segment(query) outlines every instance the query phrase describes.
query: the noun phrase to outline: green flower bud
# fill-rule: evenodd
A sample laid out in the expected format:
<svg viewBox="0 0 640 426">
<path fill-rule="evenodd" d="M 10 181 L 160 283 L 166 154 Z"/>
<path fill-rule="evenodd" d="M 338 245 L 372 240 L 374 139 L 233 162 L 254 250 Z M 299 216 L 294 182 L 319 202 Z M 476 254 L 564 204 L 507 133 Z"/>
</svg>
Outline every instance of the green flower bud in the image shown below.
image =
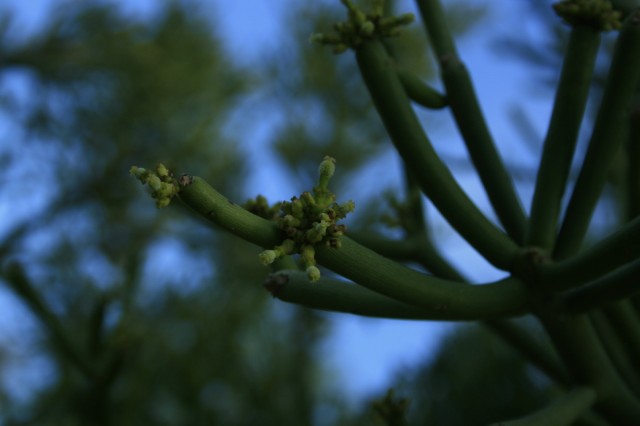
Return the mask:
<svg viewBox="0 0 640 426">
<path fill-rule="evenodd" d="M 300 219 L 304 217 L 304 205 L 302 201 L 296 197 L 293 197 L 289 206 L 292 217 L 293 216 Z"/>
<path fill-rule="evenodd" d="M 328 182 L 335 172 L 335 164 L 336 160 L 329 156 L 325 156 L 323 160 L 320 164 L 318 169 L 319 175 L 319 186 L 322 188 L 327 188 Z"/>
<path fill-rule="evenodd" d="M 406 13 L 401 15 L 396 18 L 396 24 L 399 25 L 408 25 L 414 22 L 416 16 L 412 13 Z"/>
<path fill-rule="evenodd" d="M 305 235 L 306 239 L 309 243 L 314 244 L 319 242 L 323 239 L 326 234 L 325 229 L 315 227 L 313 228 L 308 230 Z"/>
<path fill-rule="evenodd" d="M 310 282 L 316 282 L 320 279 L 321 275 L 320 271 L 316 266 L 312 265 L 306 268 L 306 272 L 308 279 L 309 277 Z"/>
<path fill-rule="evenodd" d="M 324 222 L 326 223 L 331 222 L 331 219 L 329 214 L 324 212 L 320 214 L 318 218 L 320 223 Z"/>
<path fill-rule="evenodd" d="M 298 227 L 301 225 L 301 221 L 293 216 L 289 214 L 285 215 L 282 219 L 282 223 L 284 227 Z"/>
<path fill-rule="evenodd" d="M 333 248 L 337 249 L 341 248 L 341 240 L 338 238 L 331 238 L 327 240 L 327 246 Z"/>
<path fill-rule="evenodd" d="M 375 25 L 370 21 L 365 21 L 360 28 L 360 33 L 364 35 L 365 36 L 369 37 L 373 35 L 375 31 Z"/>
<path fill-rule="evenodd" d="M 156 166 L 156 171 L 157 175 L 161 178 L 170 176 L 170 172 L 169 171 L 164 164 L 160 163 Z"/>
<path fill-rule="evenodd" d="M 302 260 L 305 265 L 311 265 L 315 264 L 315 250 L 313 246 L 311 245 L 303 245 L 300 251 L 301 257 Z"/>
<path fill-rule="evenodd" d="M 259 254 L 259 258 L 263 265 L 268 265 L 274 262 L 278 256 L 275 250 L 265 250 Z"/>
<path fill-rule="evenodd" d="M 338 206 L 337 205 L 337 209 L 336 214 L 338 218 L 342 218 L 346 217 L 347 214 L 355 210 L 355 203 L 351 200 L 348 201 Z"/>
<path fill-rule="evenodd" d="M 158 208 L 162 208 L 166 207 L 170 204 L 171 198 L 165 197 L 161 198 L 156 199 L 156 207 Z"/>
<path fill-rule="evenodd" d="M 155 175 L 150 175 L 146 177 L 146 182 L 152 190 L 157 192 L 160 193 L 162 188 L 162 183 L 159 177 Z"/>
<path fill-rule="evenodd" d="M 312 207 L 316 205 L 316 203 L 315 199 L 311 193 L 307 191 L 306 191 L 301 194 L 301 200 L 303 204 L 304 205 L 308 207 Z"/>
<path fill-rule="evenodd" d="M 287 255 L 294 253 L 296 249 L 296 245 L 294 241 L 290 239 L 285 239 L 281 245 L 277 247 L 278 250 L 282 256 Z"/>
<path fill-rule="evenodd" d="M 146 169 L 137 167 L 138 166 L 132 166 L 130 169 L 130 174 L 139 179 L 140 180 L 142 180 L 144 175 L 147 173 Z"/>
</svg>

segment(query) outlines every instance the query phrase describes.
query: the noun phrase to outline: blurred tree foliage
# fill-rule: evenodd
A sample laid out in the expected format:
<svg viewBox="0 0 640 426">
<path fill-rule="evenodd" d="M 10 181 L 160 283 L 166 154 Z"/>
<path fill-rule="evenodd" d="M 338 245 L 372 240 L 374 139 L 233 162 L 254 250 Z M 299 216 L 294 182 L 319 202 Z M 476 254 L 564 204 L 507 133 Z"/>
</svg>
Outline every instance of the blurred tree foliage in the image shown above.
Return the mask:
<svg viewBox="0 0 640 426">
<path fill-rule="evenodd" d="M 158 215 L 127 172 L 130 165 L 163 162 L 202 173 L 236 197 L 246 172 L 246 163 L 235 139 L 223 131 L 226 116 L 250 87 L 249 75 L 233 67 L 193 5 L 167 1 L 152 20 L 132 19 L 110 4 L 68 2 L 52 16 L 46 28 L 24 43 L 11 43 L 5 26 L 0 67 L 4 83 L 2 101 L 4 118 L 15 123 L 15 134 L 2 137 L 20 142 L 2 146 L 7 165 L 2 183 L 3 201 L 23 210 L 30 205 L 37 206 L 3 224 L 1 243 L 4 285 L 37 316 L 41 332 L 26 352 L 3 348 L 2 371 L 7 372 L 23 359 L 46 354 L 53 366 L 41 383 L 20 385 L 34 390 L 27 400 L 16 401 L 5 384 L 0 390 L 2 405 L 0 419 L 7 424 L 123 425 L 156 424 L 311 424 L 321 397 L 323 374 L 315 362 L 315 347 L 325 328 L 316 313 L 279 307 L 279 313 L 259 286 L 265 271 L 255 260 L 256 248 L 172 213 Z M 27 97 L 15 93 L 18 83 L 26 87 Z"/>
<path fill-rule="evenodd" d="M 266 58 L 260 69 L 239 68 L 226 55 L 196 2 L 162 2 L 153 16 L 142 18 L 127 16 L 113 2 L 65 2 L 55 9 L 45 28 L 25 41 L 10 37 L 11 17 L 6 15 L 0 36 L 0 107 L 6 126 L 0 156 L 5 173 L 0 182 L 5 219 L 0 230 L 1 284 L 37 318 L 38 330 L 18 341 L 1 340 L 0 422 L 17 425 L 44 424 L 84 425 L 195 424 L 350 424 L 340 394 L 328 393 L 332 383 L 315 351 L 328 326 L 319 314 L 298 308 L 275 306 L 259 285 L 265 273 L 252 246 L 171 210 L 159 215 L 127 172 L 130 165 L 162 162 L 176 169 L 196 172 L 232 198 L 244 197 L 241 189 L 249 171 L 245 141 L 240 141 L 226 123 L 237 122 L 238 110 L 256 93 L 266 94 L 245 120 L 258 121 L 260 108 L 274 107 L 287 118 L 275 130 L 271 141 L 291 180 L 306 188 L 311 181 L 319 158 L 328 153 L 340 159 L 341 179 L 347 179 L 372 160 L 390 157 L 386 137 L 352 62 L 309 47 L 308 35 L 328 25 L 342 9 L 309 5 L 293 9 L 289 16 L 290 35 L 278 57 Z M 434 68 L 428 61 L 415 61 L 412 49 L 423 50 L 426 40 L 417 26 L 391 47 L 401 64 L 428 79 Z M 25 360 L 44 357 L 50 366 L 38 381 L 22 384 L 28 397 L 17 398 L 6 377 Z M 451 9 L 461 34 L 483 14 L 480 8 L 461 5 Z M 465 362 L 463 349 L 451 362 Z M 477 367 L 483 369 L 512 365 L 499 363 Z M 439 384 L 447 381 L 440 366 Z M 448 342 L 444 353 L 459 344 Z"/>
<path fill-rule="evenodd" d="M 559 390 L 543 375 L 533 368 L 508 345 L 488 329 L 480 325 L 456 326 L 445 338 L 437 355 L 418 366 L 404 369 L 398 372 L 393 384 L 393 389 L 398 398 L 408 398 L 407 420 L 409 424 L 421 425 L 480 426 L 511 418 L 516 418 L 541 407 Z M 365 422 L 373 417 L 367 409 L 361 416 L 361 421 Z M 383 395 L 375 397 L 382 399 Z"/>
</svg>

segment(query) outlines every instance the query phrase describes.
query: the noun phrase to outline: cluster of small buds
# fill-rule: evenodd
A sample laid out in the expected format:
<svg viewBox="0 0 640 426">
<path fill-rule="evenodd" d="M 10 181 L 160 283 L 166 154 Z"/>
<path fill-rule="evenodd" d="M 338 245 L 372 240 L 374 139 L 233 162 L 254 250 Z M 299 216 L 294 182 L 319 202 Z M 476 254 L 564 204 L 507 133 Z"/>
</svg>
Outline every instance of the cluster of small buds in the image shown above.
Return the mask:
<svg viewBox="0 0 640 426">
<path fill-rule="evenodd" d="M 553 5 L 555 12 L 571 25 L 578 26 L 589 26 L 601 31 L 608 31 L 620 29 L 622 25 L 622 13 L 614 8 L 612 4 L 609 0 L 563 0 Z"/>
<path fill-rule="evenodd" d="M 151 195 L 156 201 L 156 206 L 159 208 L 165 207 L 169 205 L 172 198 L 178 194 L 179 190 L 179 186 L 176 180 L 168 169 L 161 163 L 156 166 L 155 172 L 150 170 L 134 166 L 131 166 L 130 173 L 138 179 L 142 184 L 147 184 L 152 191 Z"/>
<path fill-rule="evenodd" d="M 390 37 L 399 35 L 399 26 L 407 25 L 414 21 L 414 14 L 405 14 L 395 17 L 383 17 L 384 0 L 374 0 L 371 10 L 367 13 L 360 10 L 349 0 L 341 0 L 348 10 L 348 20 L 345 22 L 336 23 L 333 27 L 336 33 L 332 34 L 314 34 L 311 38 L 312 42 L 333 46 L 333 51 L 338 54 L 344 52 L 350 48 L 356 48 L 362 44 L 365 40 L 377 37 Z"/>
<path fill-rule="evenodd" d="M 270 220 L 275 220 L 278 216 L 280 211 L 281 203 L 276 203 L 270 206 L 267 200 L 263 195 L 259 195 L 254 199 L 250 199 L 242 206 L 247 210 L 252 213 L 260 217 Z"/>
<path fill-rule="evenodd" d="M 278 258 L 286 255 L 298 253 L 309 278 L 312 282 L 320 279 L 320 272 L 316 265 L 314 245 L 323 244 L 335 248 L 340 248 L 340 238 L 346 231 L 346 225 L 336 223 L 356 208 L 352 200 L 342 204 L 335 203 L 336 196 L 328 188 L 328 183 L 335 170 L 335 160 L 328 156 L 320 163 L 318 185 L 314 187 L 312 192 L 305 192 L 298 197 L 294 197 L 288 202 L 283 202 L 278 205 L 279 213 L 275 220 L 278 226 L 286 234 L 286 239 L 279 245 L 270 250 L 263 251 L 260 255 L 260 259 L 264 265 L 270 264 Z M 257 204 L 258 200 L 251 204 Z"/>
</svg>

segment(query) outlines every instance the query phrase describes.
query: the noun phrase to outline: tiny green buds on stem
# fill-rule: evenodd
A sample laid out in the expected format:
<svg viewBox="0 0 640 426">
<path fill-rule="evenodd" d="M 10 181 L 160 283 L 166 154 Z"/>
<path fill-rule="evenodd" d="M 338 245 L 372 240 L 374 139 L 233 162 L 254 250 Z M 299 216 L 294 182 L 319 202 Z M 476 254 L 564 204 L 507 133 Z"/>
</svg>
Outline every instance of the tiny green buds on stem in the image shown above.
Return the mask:
<svg viewBox="0 0 640 426">
<path fill-rule="evenodd" d="M 259 254 L 259 258 L 264 265 L 268 265 L 273 263 L 277 259 L 284 256 L 291 254 L 295 252 L 295 242 L 289 239 L 285 239 L 281 245 L 277 246 L 272 250 L 266 250 Z"/>
<path fill-rule="evenodd" d="M 277 203 L 272 206 L 270 206 L 266 198 L 262 195 L 258 195 L 255 199 L 251 199 L 246 202 L 243 207 L 250 212 L 258 216 L 266 219 L 273 220 L 278 216 L 281 204 Z"/>
<path fill-rule="evenodd" d="M 259 256 L 262 263 L 266 265 L 273 263 L 276 259 L 290 254 L 299 253 L 304 267 L 310 280 L 314 282 L 320 279 L 320 271 L 316 266 L 314 245 L 323 244 L 332 248 L 340 248 L 341 244 L 339 239 L 346 231 L 346 225 L 336 223 L 356 208 L 352 200 L 342 204 L 335 203 L 336 196 L 328 188 L 329 181 L 335 172 L 335 159 L 326 155 L 318 169 L 318 183 L 311 192 L 305 191 L 298 197 L 294 197 L 288 202 L 282 202 L 273 207 L 268 207 L 263 197 L 247 203 L 247 207 L 251 211 L 264 217 L 275 221 L 277 225 L 286 235 L 286 239 L 279 245 L 270 250 L 263 251 Z M 279 212 L 273 215 L 274 208 Z"/>
<path fill-rule="evenodd" d="M 147 184 L 152 191 L 151 195 L 156 201 L 156 206 L 159 208 L 165 207 L 169 205 L 172 198 L 178 194 L 179 190 L 179 186 L 176 180 L 167 168 L 162 164 L 158 164 L 155 171 L 149 170 L 135 166 L 131 166 L 130 173 L 139 180 L 143 184 Z"/>
<path fill-rule="evenodd" d="M 553 5 L 555 12 L 565 20 L 569 24 L 573 26 L 588 26 L 601 31 L 608 31 L 620 29 L 622 25 L 621 21 L 622 13 L 614 9 L 612 3 L 607 0 L 563 0 Z"/>
<path fill-rule="evenodd" d="M 383 17 L 384 0 L 374 0 L 371 8 L 369 12 L 364 12 L 358 8 L 349 0 L 342 0 L 342 2 L 348 10 L 348 20 L 345 22 L 336 23 L 333 27 L 336 33 L 332 34 L 315 34 L 311 36 L 311 41 L 317 43 L 333 46 L 333 52 L 337 54 L 342 53 L 351 48 L 358 48 L 365 40 L 382 37 L 391 37 L 399 35 L 399 27 L 412 23 L 414 19 L 414 15 L 409 13 L 394 17 Z"/>
<path fill-rule="evenodd" d="M 335 172 L 335 159 L 329 156 L 325 156 L 318 169 L 319 175 L 319 181 L 318 185 L 323 188 L 327 188 L 328 183 L 331 178 Z"/>
</svg>

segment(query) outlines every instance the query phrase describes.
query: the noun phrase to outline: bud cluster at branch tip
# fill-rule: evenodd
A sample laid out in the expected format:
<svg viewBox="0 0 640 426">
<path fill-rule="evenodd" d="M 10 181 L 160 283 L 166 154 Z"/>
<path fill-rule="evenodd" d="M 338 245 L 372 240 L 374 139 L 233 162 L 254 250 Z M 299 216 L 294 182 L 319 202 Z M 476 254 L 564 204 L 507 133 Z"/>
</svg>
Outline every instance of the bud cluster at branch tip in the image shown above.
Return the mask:
<svg viewBox="0 0 640 426">
<path fill-rule="evenodd" d="M 333 51 L 337 54 L 342 53 L 351 48 L 356 48 L 362 44 L 365 40 L 383 37 L 391 37 L 399 35 L 399 27 L 410 24 L 414 19 L 414 15 L 409 13 L 394 17 L 389 17 L 383 16 L 384 4 L 384 0 L 373 0 L 371 10 L 366 13 L 359 9 L 349 0 L 341 0 L 348 10 L 348 17 L 347 21 L 334 24 L 333 27 L 336 33 L 328 34 L 324 34 L 318 33 L 311 36 L 311 41 L 321 44 L 333 46 Z"/>
<path fill-rule="evenodd" d="M 179 190 L 179 186 L 172 174 L 163 164 L 158 164 L 155 171 L 142 168 L 136 166 L 132 166 L 129 172 L 144 184 L 148 185 L 152 192 L 151 193 L 152 198 L 156 200 L 156 206 L 159 208 L 165 207 L 169 205 L 172 198 L 178 194 Z"/>
<path fill-rule="evenodd" d="M 298 197 L 294 197 L 289 201 L 278 203 L 272 207 L 268 207 L 265 198 L 261 196 L 247 202 L 244 207 L 258 215 L 273 220 L 286 236 L 285 240 L 279 245 L 271 249 L 263 251 L 259 256 L 262 263 L 268 265 L 281 257 L 292 254 L 298 254 L 309 279 L 313 282 L 320 279 L 320 271 L 316 265 L 314 245 L 321 244 L 334 248 L 340 248 L 340 238 L 346 231 L 346 225 L 336 223 L 356 208 L 352 200 L 342 204 L 336 203 L 336 196 L 328 189 L 328 184 L 335 171 L 335 159 L 327 156 L 321 163 L 318 170 L 319 174 L 318 183 L 311 192 L 304 192 Z M 274 209 L 278 209 L 278 213 L 274 216 Z"/>
<path fill-rule="evenodd" d="M 563 0 L 553 5 L 554 11 L 569 24 L 573 26 L 588 26 L 600 31 L 608 31 L 621 29 L 622 23 L 622 14 L 618 9 L 617 11 L 609 0 Z"/>
</svg>

